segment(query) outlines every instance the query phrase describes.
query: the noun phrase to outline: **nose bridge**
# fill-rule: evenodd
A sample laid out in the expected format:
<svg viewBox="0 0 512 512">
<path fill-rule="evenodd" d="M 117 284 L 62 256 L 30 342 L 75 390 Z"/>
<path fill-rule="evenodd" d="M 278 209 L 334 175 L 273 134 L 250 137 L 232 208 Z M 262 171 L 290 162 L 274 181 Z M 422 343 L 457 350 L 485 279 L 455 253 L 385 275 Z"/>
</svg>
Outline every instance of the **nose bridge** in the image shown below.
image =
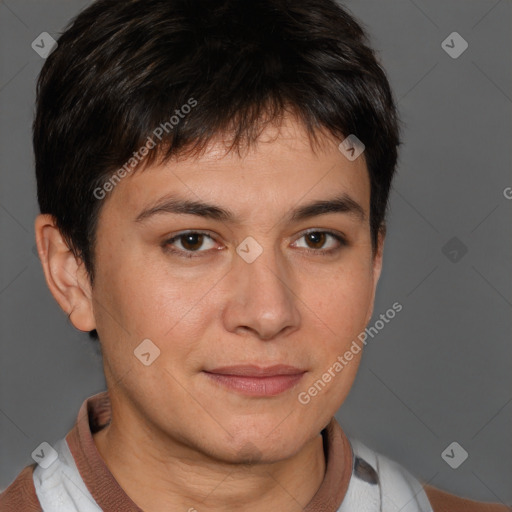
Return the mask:
<svg viewBox="0 0 512 512">
<path fill-rule="evenodd" d="M 297 298 L 293 290 L 293 278 L 279 249 L 272 245 L 267 239 L 267 243 L 257 241 L 253 238 L 247 237 L 238 247 L 232 270 L 232 292 L 226 313 L 227 328 L 231 330 L 248 329 L 257 333 L 260 338 L 269 339 L 274 337 L 285 328 L 297 327 L 301 318 L 297 306 Z"/>
<path fill-rule="evenodd" d="M 235 265 L 238 278 L 243 283 L 245 288 L 246 298 L 256 304 L 256 301 L 261 302 L 260 307 L 264 306 L 266 302 L 273 305 L 274 309 L 277 305 L 283 306 L 285 302 L 290 302 L 290 297 L 289 278 L 286 266 L 278 250 L 269 243 L 265 247 L 261 246 L 260 253 L 251 263 L 239 254 L 239 261 Z M 245 246 L 239 249 L 239 253 L 249 247 L 249 252 L 256 251 L 255 243 L 250 241 Z"/>
</svg>

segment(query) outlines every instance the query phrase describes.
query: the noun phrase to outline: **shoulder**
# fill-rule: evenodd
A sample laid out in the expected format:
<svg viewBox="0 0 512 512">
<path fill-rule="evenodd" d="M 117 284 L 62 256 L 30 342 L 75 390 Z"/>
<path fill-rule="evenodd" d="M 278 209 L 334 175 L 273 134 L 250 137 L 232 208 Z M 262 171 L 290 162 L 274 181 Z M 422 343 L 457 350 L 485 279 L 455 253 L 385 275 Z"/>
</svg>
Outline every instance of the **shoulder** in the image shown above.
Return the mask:
<svg viewBox="0 0 512 512">
<path fill-rule="evenodd" d="M 0 493 L 0 510 L 3 512 L 18 512 L 22 510 L 25 512 L 43 512 L 36 494 L 33 479 L 33 473 L 35 464 L 24 468 L 6 490 Z"/>
<path fill-rule="evenodd" d="M 431 504 L 434 512 L 512 512 L 512 508 L 506 506 L 506 505 L 494 503 L 486 503 L 465 499 L 428 485 L 424 485 L 424 489 Z"/>
<path fill-rule="evenodd" d="M 353 455 L 353 477 L 351 481 L 352 489 L 349 485 L 347 504 L 353 501 L 356 506 L 343 508 L 340 510 L 361 510 L 361 502 L 368 502 L 369 510 L 401 510 L 411 512 L 432 512 L 432 507 L 420 482 L 401 465 L 367 446 L 357 439 L 350 438 Z"/>
<path fill-rule="evenodd" d="M 396 510 L 401 507 L 422 512 L 512 512 L 512 508 L 500 503 L 485 503 L 471 500 L 457 496 L 422 482 L 415 477 L 406 469 L 402 465 L 371 449 L 356 439 L 350 438 L 355 463 L 353 474 L 359 482 L 363 481 L 370 482 L 367 475 L 370 470 L 372 476 L 371 482 L 378 484 L 380 497 L 383 510 Z M 371 486 L 360 491 L 367 493 Z M 366 463 L 362 467 L 360 463 L 361 459 Z"/>
</svg>

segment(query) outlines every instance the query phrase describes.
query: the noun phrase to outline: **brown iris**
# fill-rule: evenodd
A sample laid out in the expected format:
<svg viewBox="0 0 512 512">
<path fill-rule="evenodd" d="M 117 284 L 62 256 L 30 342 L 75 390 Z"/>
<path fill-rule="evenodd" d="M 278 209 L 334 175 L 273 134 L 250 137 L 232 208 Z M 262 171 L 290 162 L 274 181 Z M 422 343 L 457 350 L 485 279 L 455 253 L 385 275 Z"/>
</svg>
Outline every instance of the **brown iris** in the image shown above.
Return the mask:
<svg viewBox="0 0 512 512">
<path fill-rule="evenodd" d="M 313 246 L 311 247 L 317 249 L 322 247 L 325 243 L 326 233 L 318 232 L 311 232 L 306 235 L 307 244 L 311 246 L 308 242 L 312 242 Z"/>
<path fill-rule="evenodd" d="M 200 233 L 192 233 L 186 234 L 181 236 L 181 242 L 183 247 L 188 250 L 192 251 L 196 251 L 201 247 L 203 243 L 204 235 Z"/>
</svg>

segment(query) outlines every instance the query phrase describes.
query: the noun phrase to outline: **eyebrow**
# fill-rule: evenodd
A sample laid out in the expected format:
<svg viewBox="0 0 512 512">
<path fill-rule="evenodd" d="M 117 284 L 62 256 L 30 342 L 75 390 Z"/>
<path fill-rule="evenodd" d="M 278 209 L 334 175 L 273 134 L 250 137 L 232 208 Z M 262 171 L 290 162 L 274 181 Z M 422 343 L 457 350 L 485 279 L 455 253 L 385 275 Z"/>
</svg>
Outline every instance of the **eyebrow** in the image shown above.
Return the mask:
<svg viewBox="0 0 512 512">
<path fill-rule="evenodd" d="M 174 195 L 170 195 L 162 198 L 152 205 L 142 210 L 135 219 L 135 223 L 141 223 L 150 218 L 158 214 L 181 214 L 192 215 L 215 220 L 232 223 L 237 223 L 236 215 L 231 211 L 215 205 L 199 201 L 185 199 Z M 364 208 L 347 194 L 342 194 L 331 199 L 317 200 L 307 204 L 299 206 L 287 214 L 284 220 L 290 222 L 295 222 L 330 213 L 343 213 L 354 217 L 361 221 L 366 220 L 366 214 Z"/>
</svg>

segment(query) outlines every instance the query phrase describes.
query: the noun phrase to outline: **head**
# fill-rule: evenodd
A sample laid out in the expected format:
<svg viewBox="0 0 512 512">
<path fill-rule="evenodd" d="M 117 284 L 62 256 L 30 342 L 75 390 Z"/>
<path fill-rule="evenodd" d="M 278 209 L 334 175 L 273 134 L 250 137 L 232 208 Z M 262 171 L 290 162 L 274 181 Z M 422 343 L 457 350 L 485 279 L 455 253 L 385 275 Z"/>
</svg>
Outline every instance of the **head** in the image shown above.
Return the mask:
<svg viewBox="0 0 512 512">
<path fill-rule="evenodd" d="M 145 0 L 99 0 L 82 12 L 58 39 L 58 48 L 49 56 L 39 76 L 34 134 L 38 198 L 41 214 L 36 220 L 37 245 L 50 290 L 75 327 L 99 339 L 113 406 L 124 409 L 124 417 L 219 459 L 236 460 L 248 445 L 270 461 L 290 456 L 323 428 L 347 396 L 357 371 L 362 350 L 339 373 L 331 371 L 339 355 L 344 354 L 370 319 L 381 266 L 388 195 L 397 160 L 399 134 L 397 114 L 389 84 L 360 25 L 332 0 L 236 2 Z M 224 388 L 207 373 L 215 368 L 246 364 L 265 367 L 277 364 L 292 365 L 303 372 L 295 387 L 272 396 L 248 396 Z M 364 143 L 364 152 L 354 160 L 338 147 L 351 134 Z M 306 404 L 297 397 L 330 370 L 331 380 Z M 137 357 L 142 340 L 146 362 Z"/>
</svg>

